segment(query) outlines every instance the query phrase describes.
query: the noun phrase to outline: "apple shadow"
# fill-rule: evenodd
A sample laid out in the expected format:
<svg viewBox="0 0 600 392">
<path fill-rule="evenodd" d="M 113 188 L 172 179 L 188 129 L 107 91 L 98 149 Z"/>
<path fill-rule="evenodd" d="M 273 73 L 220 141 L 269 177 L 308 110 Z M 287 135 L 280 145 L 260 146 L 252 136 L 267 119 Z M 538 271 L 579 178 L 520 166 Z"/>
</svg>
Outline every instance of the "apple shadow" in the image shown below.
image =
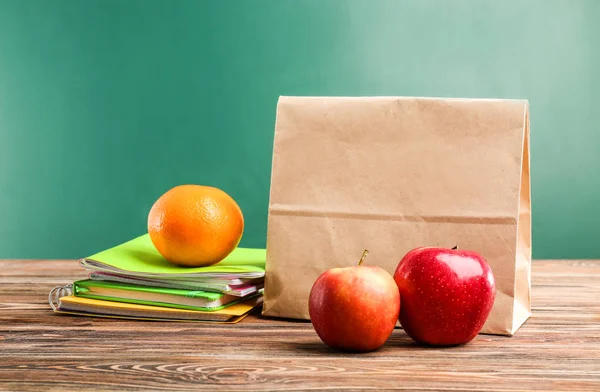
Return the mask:
<svg viewBox="0 0 600 392">
<path fill-rule="evenodd" d="M 446 346 L 437 346 L 418 343 L 411 338 L 400 328 L 396 328 L 385 344 L 375 350 L 366 352 L 352 351 L 346 351 L 334 349 L 328 346 L 320 340 L 316 334 L 313 342 L 299 342 L 289 343 L 289 348 L 293 350 L 301 351 L 307 354 L 320 355 L 326 354 L 331 356 L 348 357 L 358 357 L 371 354 L 376 356 L 389 354 L 391 350 L 408 350 L 412 351 L 417 350 L 441 350 L 454 349 L 463 346 L 459 344 Z"/>
<path fill-rule="evenodd" d="M 452 349 L 458 347 L 464 346 L 464 344 L 442 345 L 434 345 L 425 343 L 421 343 L 417 342 L 410 337 L 401 327 L 396 327 L 394 331 L 386 343 L 386 345 L 393 345 L 397 347 L 399 346 L 407 348 L 426 350 L 437 350 Z"/>
<path fill-rule="evenodd" d="M 289 343 L 289 349 L 301 351 L 308 354 L 321 355 L 325 354 L 333 356 L 346 357 L 358 357 L 368 355 L 384 355 L 391 350 L 401 348 L 410 350 L 422 348 L 400 329 L 401 333 L 400 334 L 395 330 L 385 344 L 375 350 L 365 352 L 346 350 L 338 350 L 328 346 L 320 340 L 316 334 L 313 342 L 299 342 Z"/>
</svg>

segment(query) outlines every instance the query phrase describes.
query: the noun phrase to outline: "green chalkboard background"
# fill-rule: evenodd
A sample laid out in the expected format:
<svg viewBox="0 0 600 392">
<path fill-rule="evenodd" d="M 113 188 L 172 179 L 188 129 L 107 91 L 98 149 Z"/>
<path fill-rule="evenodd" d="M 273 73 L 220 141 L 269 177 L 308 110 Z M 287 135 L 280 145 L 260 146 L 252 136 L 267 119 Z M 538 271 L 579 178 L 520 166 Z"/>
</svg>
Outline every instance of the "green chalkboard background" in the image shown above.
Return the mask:
<svg viewBox="0 0 600 392">
<path fill-rule="evenodd" d="M 263 247 L 265 242 L 275 104 L 279 95 L 395 95 L 528 98 L 531 105 L 533 230 L 534 258 L 600 258 L 600 131 L 597 120 L 600 103 L 600 1 L 557 0 L 475 1 L 427 0 L 354 1 L 350 0 L 296 1 L 0 0 L 0 258 L 72 258 L 85 256 L 144 232 L 148 210 L 155 199 L 170 187 L 183 183 L 201 183 L 221 187 L 239 201 L 247 221 L 242 246 Z"/>
</svg>

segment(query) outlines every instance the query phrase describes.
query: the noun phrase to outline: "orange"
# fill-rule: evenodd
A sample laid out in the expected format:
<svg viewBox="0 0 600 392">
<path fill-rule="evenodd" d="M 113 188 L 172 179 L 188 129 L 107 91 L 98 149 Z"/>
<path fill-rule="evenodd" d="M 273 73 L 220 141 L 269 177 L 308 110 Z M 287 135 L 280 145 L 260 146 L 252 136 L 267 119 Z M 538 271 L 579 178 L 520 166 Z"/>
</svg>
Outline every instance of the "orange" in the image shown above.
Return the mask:
<svg viewBox="0 0 600 392">
<path fill-rule="evenodd" d="M 169 190 L 156 201 L 149 212 L 148 221 L 148 229 L 149 235 L 155 247 L 166 259 L 175 264 L 192 267 L 205 266 L 217 263 L 222 260 L 236 248 L 240 241 L 243 233 L 244 223 L 242 211 L 234 199 L 225 192 L 215 187 L 196 185 L 180 185 Z"/>
</svg>

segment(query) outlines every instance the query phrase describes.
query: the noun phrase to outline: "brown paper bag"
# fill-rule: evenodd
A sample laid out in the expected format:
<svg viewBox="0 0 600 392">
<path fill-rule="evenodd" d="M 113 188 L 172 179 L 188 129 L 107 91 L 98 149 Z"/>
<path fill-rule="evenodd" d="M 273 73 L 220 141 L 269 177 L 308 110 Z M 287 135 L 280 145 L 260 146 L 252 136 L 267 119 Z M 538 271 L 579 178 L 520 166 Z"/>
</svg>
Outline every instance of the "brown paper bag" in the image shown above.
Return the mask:
<svg viewBox="0 0 600 392">
<path fill-rule="evenodd" d="M 313 283 L 321 273 L 330 268 L 354 265 L 365 248 L 369 250 L 368 263 L 379 265 L 392 274 L 403 255 L 413 248 L 423 246 L 459 247 L 476 251 L 483 255 L 491 266 L 496 279 L 497 293 L 493 309 L 481 333 L 512 335 L 530 315 L 530 274 L 531 250 L 528 101 L 522 100 L 449 99 L 390 97 L 346 98 L 338 97 L 280 97 L 277 108 L 268 225 L 264 315 L 308 320 L 308 296 Z"/>
</svg>

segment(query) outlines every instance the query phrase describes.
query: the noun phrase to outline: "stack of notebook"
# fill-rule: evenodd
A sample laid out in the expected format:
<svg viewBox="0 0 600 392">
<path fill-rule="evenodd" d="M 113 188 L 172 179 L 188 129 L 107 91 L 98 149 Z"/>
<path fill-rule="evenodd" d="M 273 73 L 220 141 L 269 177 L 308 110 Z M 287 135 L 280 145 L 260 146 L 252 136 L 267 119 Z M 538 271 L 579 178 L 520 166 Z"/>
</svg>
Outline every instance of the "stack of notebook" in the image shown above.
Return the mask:
<svg viewBox="0 0 600 392">
<path fill-rule="evenodd" d="M 79 264 L 89 272 L 88 279 L 77 281 L 67 286 L 54 288 L 49 294 L 49 302 L 55 312 L 110 317 L 223 322 L 237 322 L 262 303 L 262 297 L 265 269 L 266 251 L 262 249 L 237 248 L 227 258 L 212 266 L 192 268 L 171 264 L 158 253 L 147 234 L 81 260 Z"/>
</svg>

